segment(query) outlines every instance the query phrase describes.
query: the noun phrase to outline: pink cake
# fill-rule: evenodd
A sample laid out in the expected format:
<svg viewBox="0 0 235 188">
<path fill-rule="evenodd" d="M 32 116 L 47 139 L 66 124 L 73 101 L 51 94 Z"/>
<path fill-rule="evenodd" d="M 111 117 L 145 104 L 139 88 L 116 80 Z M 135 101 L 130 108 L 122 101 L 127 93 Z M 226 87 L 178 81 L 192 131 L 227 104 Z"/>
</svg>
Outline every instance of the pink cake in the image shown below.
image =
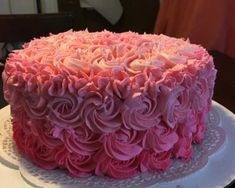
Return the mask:
<svg viewBox="0 0 235 188">
<path fill-rule="evenodd" d="M 202 47 L 181 39 L 172 38 L 162 35 L 139 34 L 130 32 L 122 33 L 112 33 L 107 31 L 92 33 L 85 31 L 75 32 L 69 31 L 61 34 L 35 39 L 24 45 L 24 49 L 15 51 L 8 58 L 3 75 L 5 98 L 11 106 L 11 111 L 15 143 L 20 151 L 37 165 L 45 169 L 63 168 L 68 170 L 71 175 L 78 177 L 84 177 L 92 175 L 107 176 L 114 178 L 127 178 L 135 175 L 139 172 L 164 170 L 171 166 L 173 159 L 191 160 L 192 152 L 192 144 L 197 144 L 202 141 L 205 128 L 205 120 L 211 105 L 211 101 L 216 73 L 211 56 Z"/>
</svg>

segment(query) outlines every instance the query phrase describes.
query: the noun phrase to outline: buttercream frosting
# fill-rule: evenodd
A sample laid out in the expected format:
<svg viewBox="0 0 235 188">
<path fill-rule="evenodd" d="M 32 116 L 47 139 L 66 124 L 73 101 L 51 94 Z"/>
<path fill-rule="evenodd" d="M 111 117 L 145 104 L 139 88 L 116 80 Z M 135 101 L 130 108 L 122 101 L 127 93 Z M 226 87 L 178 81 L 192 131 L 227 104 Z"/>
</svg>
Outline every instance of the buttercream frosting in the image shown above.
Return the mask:
<svg viewBox="0 0 235 188">
<path fill-rule="evenodd" d="M 216 73 L 211 56 L 201 46 L 192 44 L 187 40 L 172 38 L 163 35 L 139 34 L 131 32 L 119 33 L 112 33 L 107 31 L 90 33 L 86 31 L 73 32 L 69 31 L 59 34 L 35 39 L 24 45 L 24 49 L 15 51 L 9 55 L 3 74 L 4 94 L 12 109 L 14 139 L 20 151 L 29 157 L 36 164 L 45 169 L 63 168 L 68 170 L 75 177 L 85 177 L 95 174 L 99 176 L 106 175 L 115 178 L 128 178 L 139 172 L 165 170 L 170 166 L 174 158 L 189 160 L 192 155 L 192 144 L 201 142 L 204 136 L 206 115 L 210 108 Z"/>
</svg>

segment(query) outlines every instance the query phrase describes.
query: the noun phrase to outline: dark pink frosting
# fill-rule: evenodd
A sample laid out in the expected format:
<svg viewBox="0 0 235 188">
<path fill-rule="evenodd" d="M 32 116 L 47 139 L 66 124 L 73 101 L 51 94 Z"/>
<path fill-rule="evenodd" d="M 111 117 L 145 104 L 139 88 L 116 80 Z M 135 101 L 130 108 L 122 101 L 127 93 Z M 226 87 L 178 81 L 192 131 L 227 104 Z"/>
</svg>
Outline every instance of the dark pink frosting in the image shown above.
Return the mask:
<svg viewBox="0 0 235 188">
<path fill-rule="evenodd" d="M 100 149 L 101 145 L 101 144 L 99 141 L 100 136 L 94 133 L 85 126 L 80 126 L 75 129 L 65 129 L 57 127 L 53 128 L 52 133 L 53 131 L 53 135 L 55 138 L 59 138 L 64 144 L 67 150 L 71 152 L 80 154 L 85 155 L 91 155 L 95 153 L 96 153 L 96 151 Z"/>
<path fill-rule="evenodd" d="M 192 143 L 201 143 L 204 135 L 206 116 L 210 108 L 216 73 L 211 56 L 200 46 L 191 44 L 183 39 L 171 38 L 163 35 L 139 34 L 130 32 L 122 33 L 112 33 L 107 31 L 91 33 L 87 31 L 68 32 L 35 39 L 24 45 L 24 49 L 15 51 L 9 56 L 3 73 L 4 95 L 12 110 L 14 139 L 20 151 L 32 159 L 34 163 L 46 169 L 65 168 L 74 176 L 83 177 L 93 175 L 105 175 L 115 178 L 128 178 L 140 171 L 166 170 L 171 164 L 174 157 L 188 160 L 192 155 Z"/>
<path fill-rule="evenodd" d="M 138 171 L 139 166 L 139 162 L 137 158 L 135 157 L 128 160 L 119 160 L 112 158 L 105 154 L 105 152 L 101 150 L 102 151 L 98 152 L 96 157 L 95 158 L 98 162 L 95 170 L 95 174 L 99 176 L 107 176 L 112 177 L 116 179 L 122 179 L 132 177 L 136 175 Z"/>
<path fill-rule="evenodd" d="M 152 150 L 144 150 L 139 157 L 140 163 L 140 171 L 143 172 L 148 171 L 165 170 L 172 164 L 172 159 L 171 161 L 172 156 L 171 151 L 168 151 L 157 153 Z"/>
<path fill-rule="evenodd" d="M 176 142 L 178 141 L 178 134 L 176 133 L 176 129 L 172 129 L 172 128 L 167 126 L 165 123 L 161 122 L 159 124 L 147 130 L 142 142 L 143 142 L 143 148 L 147 149 L 151 149 L 154 150 L 155 153 L 160 153 L 162 152 L 171 150 Z"/>
</svg>

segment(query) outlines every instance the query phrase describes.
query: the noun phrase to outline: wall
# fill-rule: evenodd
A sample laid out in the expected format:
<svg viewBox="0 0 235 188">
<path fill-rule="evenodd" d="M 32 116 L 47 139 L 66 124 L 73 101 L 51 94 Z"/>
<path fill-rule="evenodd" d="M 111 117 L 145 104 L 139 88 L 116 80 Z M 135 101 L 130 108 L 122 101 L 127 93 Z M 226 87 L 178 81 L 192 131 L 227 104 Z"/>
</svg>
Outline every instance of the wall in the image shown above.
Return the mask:
<svg viewBox="0 0 235 188">
<path fill-rule="evenodd" d="M 0 15 L 3 14 L 32 14 L 37 13 L 37 11 L 36 0 L 0 0 Z M 41 0 L 41 5 L 42 13 L 53 13 L 58 12 L 58 7 L 57 0 Z M 0 43 L 0 49 L 2 49 L 3 43 Z M 0 57 L 2 57 L 1 50 L 0 51 Z"/>
<path fill-rule="evenodd" d="M 28 14 L 37 13 L 37 11 L 36 0 L 0 0 L 0 14 Z M 58 9 L 57 0 L 41 0 L 41 5 L 43 14 L 44 13 L 49 13 L 58 12 Z"/>
<path fill-rule="evenodd" d="M 141 33 L 153 33 L 156 16 L 158 12 L 159 6 L 159 0 L 120 0 L 123 8 L 123 14 L 118 22 L 114 25 L 110 24 L 105 18 L 96 11 L 92 9 L 88 8 L 81 8 L 79 5 L 80 0 L 58 0 L 58 6 L 60 12 L 72 12 L 75 16 L 75 30 L 87 29 L 90 31 L 101 31 L 105 29 L 116 32 L 133 31 Z"/>
</svg>

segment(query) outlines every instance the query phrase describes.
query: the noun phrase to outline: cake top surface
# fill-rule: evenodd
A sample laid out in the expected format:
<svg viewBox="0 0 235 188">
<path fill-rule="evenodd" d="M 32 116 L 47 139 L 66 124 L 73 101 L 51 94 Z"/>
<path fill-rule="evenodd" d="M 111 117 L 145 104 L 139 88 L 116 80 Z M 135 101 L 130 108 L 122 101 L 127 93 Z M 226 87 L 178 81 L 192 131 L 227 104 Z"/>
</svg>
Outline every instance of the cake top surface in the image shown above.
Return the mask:
<svg viewBox="0 0 235 188">
<path fill-rule="evenodd" d="M 130 76 L 156 69 L 158 75 L 170 70 L 174 67 L 178 68 L 186 65 L 192 61 L 202 61 L 203 59 L 208 60 L 209 56 L 205 49 L 200 46 L 193 44 L 186 40 L 173 38 L 162 35 L 143 34 L 139 34 L 131 32 L 119 33 L 113 33 L 108 31 L 98 32 L 79 31 L 79 32 L 68 31 L 59 34 L 32 40 L 32 41 L 24 45 L 24 49 L 15 51 L 9 58 L 9 64 L 12 61 L 20 66 L 33 68 L 33 65 L 37 64 L 51 69 L 51 74 L 60 71 L 66 72 L 70 74 L 88 74 L 86 75 L 108 74 L 122 71 L 126 75 Z"/>
</svg>

